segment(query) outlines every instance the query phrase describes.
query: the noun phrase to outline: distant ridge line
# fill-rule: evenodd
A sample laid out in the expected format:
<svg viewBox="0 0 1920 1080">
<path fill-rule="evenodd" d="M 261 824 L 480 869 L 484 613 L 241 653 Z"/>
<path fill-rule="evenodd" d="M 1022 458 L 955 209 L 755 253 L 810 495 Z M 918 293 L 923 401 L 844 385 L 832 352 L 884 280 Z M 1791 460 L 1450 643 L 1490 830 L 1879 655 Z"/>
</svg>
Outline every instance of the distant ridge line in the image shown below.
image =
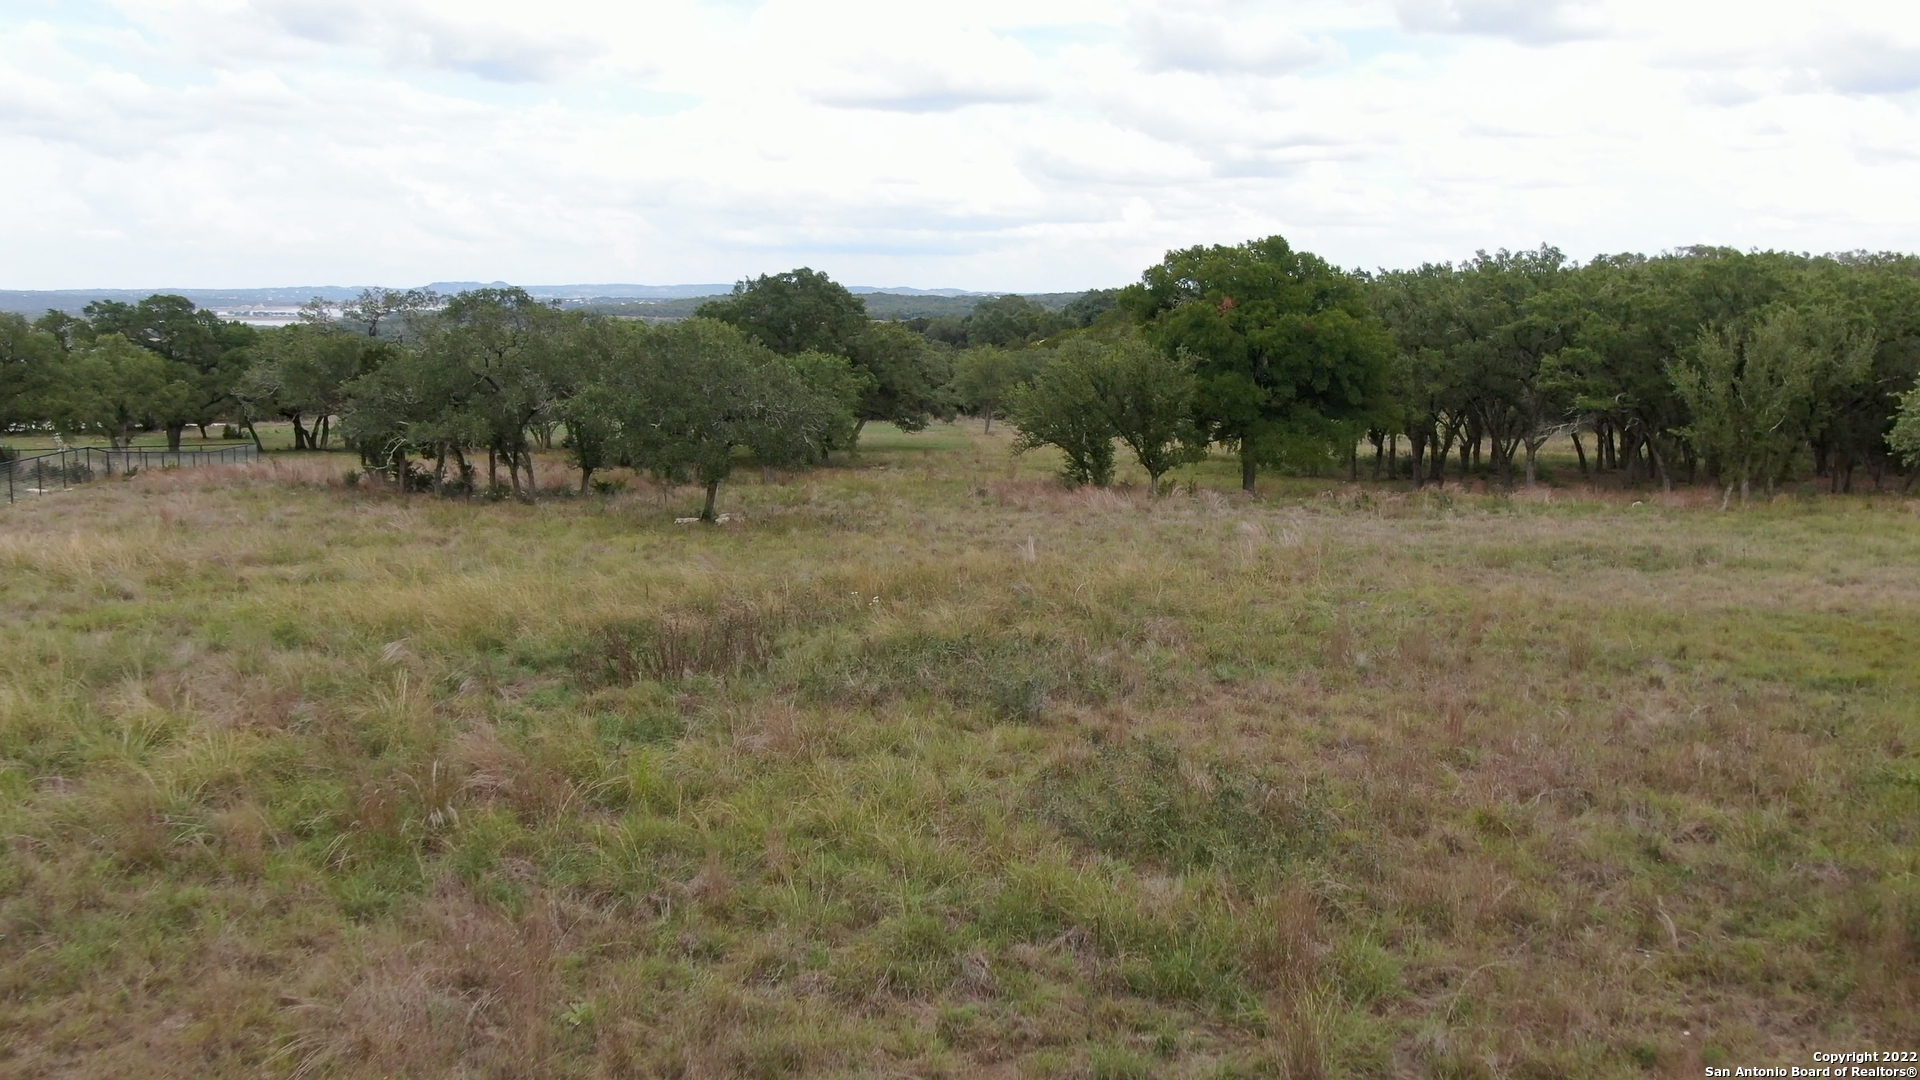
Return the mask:
<svg viewBox="0 0 1920 1080">
<path fill-rule="evenodd" d="M 182 295 L 202 308 L 224 308 L 259 305 L 282 306 L 302 304 L 314 298 L 336 303 L 356 298 L 366 286 L 316 285 L 235 289 L 163 287 L 133 289 L 0 290 L 0 311 L 36 316 L 49 309 L 78 314 L 88 303 L 98 300 L 132 303 L 154 294 Z M 667 301 L 726 295 L 732 291 L 732 283 L 645 285 L 621 283 L 522 286 L 529 294 L 539 299 L 584 301 L 588 300 Z M 852 294 L 958 298 L 1003 296 L 1011 292 L 979 291 L 950 288 L 921 289 L 904 286 L 855 286 L 847 286 Z M 507 282 L 441 281 L 424 286 L 446 294 L 486 287 L 509 287 Z"/>
</svg>

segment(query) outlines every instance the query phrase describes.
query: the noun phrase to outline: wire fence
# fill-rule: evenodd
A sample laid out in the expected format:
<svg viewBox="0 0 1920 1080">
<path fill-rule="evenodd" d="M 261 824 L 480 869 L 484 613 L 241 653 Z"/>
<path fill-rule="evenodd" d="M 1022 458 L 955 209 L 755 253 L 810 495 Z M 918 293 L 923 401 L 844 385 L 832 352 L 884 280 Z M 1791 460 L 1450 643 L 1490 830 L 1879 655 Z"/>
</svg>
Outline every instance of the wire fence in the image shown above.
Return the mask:
<svg viewBox="0 0 1920 1080">
<path fill-rule="evenodd" d="M 240 464 L 258 461 L 258 449 L 250 442 L 229 447 L 192 450 L 72 448 L 0 460 L 0 490 L 9 505 L 26 498 L 64 490 L 100 478 L 132 473 L 144 469 L 193 467 L 222 464 Z"/>
</svg>

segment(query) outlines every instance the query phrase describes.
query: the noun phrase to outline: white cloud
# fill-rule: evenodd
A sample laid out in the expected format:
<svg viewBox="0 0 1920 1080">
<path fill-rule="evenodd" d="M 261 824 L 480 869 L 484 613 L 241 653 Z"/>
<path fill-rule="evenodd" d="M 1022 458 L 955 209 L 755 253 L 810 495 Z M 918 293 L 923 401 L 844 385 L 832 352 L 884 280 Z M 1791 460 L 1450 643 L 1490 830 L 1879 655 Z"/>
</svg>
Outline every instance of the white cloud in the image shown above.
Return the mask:
<svg viewBox="0 0 1920 1080">
<path fill-rule="evenodd" d="M 808 263 L 850 282 L 1058 289 L 1128 280 L 1169 246 L 1237 241 L 1276 230 L 1344 265 L 1391 265 L 1550 241 L 1578 254 L 1706 242 L 1816 249 L 1920 247 L 1920 213 L 1907 194 L 1920 179 L 1919 13 L 1845 0 L 1818 9 L 1785 0 L 1617 0 L 1583 5 L 1444 0 L 1405 3 L 1031 0 L 936 6 L 834 0 L 640 6 L 554 0 L 537 8 L 495 0 L 365 0 L 319 8 L 277 0 L 121 0 L 118 17 L 83 21 L 50 4 L 0 18 L 0 244 L 32 256 L 0 262 L 0 287 L 495 280 L 712 281 Z"/>
<path fill-rule="evenodd" d="M 1244 12 L 1202 13 L 1184 7 L 1176 11 L 1148 10 L 1136 17 L 1131 30 L 1135 46 L 1149 71 L 1183 71 L 1211 75 L 1234 73 L 1280 75 L 1343 59 L 1344 53 L 1338 44 L 1324 37 L 1311 39 L 1279 21 Z"/>
<path fill-rule="evenodd" d="M 557 27 L 545 20 L 521 18 L 513 21 L 489 16 L 480 4 L 443 8 L 421 3 L 365 2 L 318 5 L 306 0 L 258 0 L 254 8 L 289 35 L 324 46 L 352 46 L 377 53 L 393 64 L 451 71 L 499 82 L 550 82 L 573 74 L 609 51 L 607 43 L 584 28 Z M 529 14 L 536 10 L 522 6 L 518 11 Z"/>
<path fill-rule="evenodd" d="M 1403 26 L 1415 31 L 1482 35 L 1508 38 L 1525 43 L 1548 43 L 1597 36 L 1606 31 L 1607 23 L 1598 3 L 1593 0 L 1398 0 L 1396 7 Z"/>
</svg>

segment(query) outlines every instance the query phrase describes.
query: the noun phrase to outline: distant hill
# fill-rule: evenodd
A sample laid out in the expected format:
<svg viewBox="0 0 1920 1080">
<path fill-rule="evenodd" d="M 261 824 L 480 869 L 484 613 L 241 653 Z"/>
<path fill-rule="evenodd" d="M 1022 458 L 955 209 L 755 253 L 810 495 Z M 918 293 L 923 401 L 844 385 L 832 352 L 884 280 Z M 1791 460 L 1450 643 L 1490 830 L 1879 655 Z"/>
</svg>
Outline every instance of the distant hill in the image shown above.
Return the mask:
<svg viewBox="0 0 1920 1080">
<path fill-rule="evenodd" d="M 216 309 L 289 308 L 316 298 L 336 303 L 353 299 L 367 286 L 295 286 L 239 289 L 165 288 L 140 289 L 0 290 L 0 311 L 36 316 L 50 309 L 78 315 L 90 301 L 105 300 L 133 303 L 157 293 L 183 295 L 200 307 Z M 640 285 L 639 284 L 523 285 L 530 295 L 569 306 L 663 319 L 683 318 L 707 298 L 731 293 L 732 284 Z M 849 286 L 849 291 L 862 296 L 874 317 L 895 319 L 967 315 L 979 300 L 1008 293 L 944 288 Z M 508 287 L 506 282 L 442 281 L 426 286 L 446 295 L 483 287 Z M 1043 306 L 1058 310 L 1081 292 L 1023 294 Z"/>
<path fill-rule="evenodd" d="M 994 292 L 962 292 L 958 290 L 868 290 L 849 288 L 862 297 L 871 316 L 878 319 L 903 320 L 917 318 L 966 317 L 981 300 L 1011 294 Z M 565 306 L 584 308 L 601 313 L 659 321 L 670 321 L 689 317 L 710 297 L 691 297 L 671 300 L 618 300 L 611 298 L 596 298 L 565 302 Z M 1019 294 L 1049 310 L 1058 311 L 1085 292 Z"/>
</svg>

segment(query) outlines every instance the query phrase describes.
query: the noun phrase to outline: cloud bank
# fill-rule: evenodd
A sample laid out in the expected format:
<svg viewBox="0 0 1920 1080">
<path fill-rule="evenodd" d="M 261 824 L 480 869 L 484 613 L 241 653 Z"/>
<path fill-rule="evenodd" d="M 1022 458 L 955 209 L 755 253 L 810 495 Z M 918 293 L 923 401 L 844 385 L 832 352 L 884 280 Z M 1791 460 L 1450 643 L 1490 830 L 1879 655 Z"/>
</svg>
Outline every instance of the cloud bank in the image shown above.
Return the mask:
<svg viewBox="0 0 1920 1080">
<path fill-rule="evenodd" d="M 1099 3 L 1057 0 L 931 6 L 851 2 L 623 4 L 410 0 L 313 5 L 283 0 L 20 1 L 0 7 L 0 161 L 0 288 L 219 286 L 454 279 L 712 281 L 809 263 L 848 281 L 1045 290 L 1124 282 L 1170 247 L 1280 233 L 1345 265 L 1400 265 L 1546 241 L 1583 255 L 1699 242 L 1801 249 L 1919 248 L 1920 10 L 1887 4 L 1617 0 Z"/>
</svg>

